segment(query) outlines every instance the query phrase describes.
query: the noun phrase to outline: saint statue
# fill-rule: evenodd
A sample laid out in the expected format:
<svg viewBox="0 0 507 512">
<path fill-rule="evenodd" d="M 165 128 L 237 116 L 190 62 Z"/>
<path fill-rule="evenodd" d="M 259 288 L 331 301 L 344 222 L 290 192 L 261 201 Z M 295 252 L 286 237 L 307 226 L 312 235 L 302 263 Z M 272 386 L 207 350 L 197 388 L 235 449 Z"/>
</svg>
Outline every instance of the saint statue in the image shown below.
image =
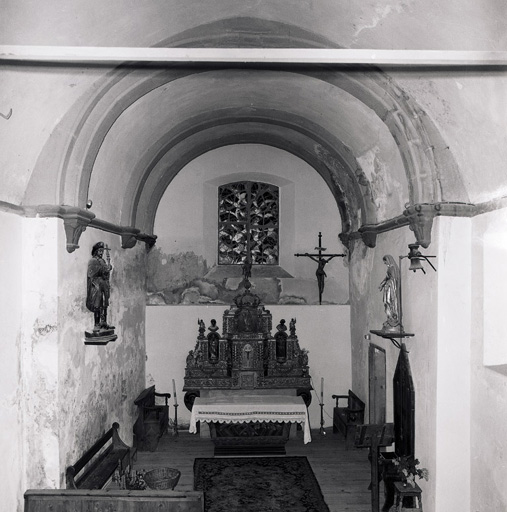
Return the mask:
<svg viewBox="0 0 507 512">
<path fill-rule="evenodd" d="M 209 359 L 214 361 L 218 359 L 219 351 L 219 341 L 220 337 L 217 331 L 219 329 L 216 324 L 216 320 L 212 318 L 211 322 L 211 326 L 207 328 L 210 332 L 207 337 L 208 339 L 208 355 Z"/>
<path fill-rule="evenodd" d="M 291 336 L 295 336 L 296 330 L 296 318 L 292 318 L 290 321 L 289 326 L 290 334 Z"/>
<path fill-rule="evenodd" d="M 285 324 L 285 320 L 281 318 L 280 324 L 276 327 L 278 331 L 275 335 L 275 345 L 276 355 L 277 361 L 282 362 L 286 360 L 287 356 L 287 335 L 286 333 L 287 327 Z"/>
<path fill-rule="evenodd" d="M 383 297 L 384 307 L 387 318 L 383 325 L 383 331 L 397 331 L 401 329 L 400 320 L 399 285 L 400 281 L 400 270 L 394 259 L 391 255 L 386 255 L 383 257 L 383 261 L 387 266 L 387 272 L 386 276 L 379 286 L 379 290 L 383 291 Z"/>
<path fill-rule="evenodd" d="M 87 291 L 86 306 L 90 311 L 94 313 L 94 326 L 93 331 L 108 330 L 115 328 L 107 323 L 107 309 L 109 305 L 110 291 L 110 283 L 109 279 L 112 268 L 109 257 L 109 253 L 107 252 L 107 262 L 103 259 L 104 251 L 109 251 L 106 245 L 102 242 L 98 242 L 93 247 L 91 252 L 92 256 L 88 264 L 87 277 Z"/>
<path fill-rule="evenodd" d="M 204 321 L 201 319 L 199 319 L 198 322 L 199 330 L 199 335 L 200 337 L 204 337 L 205 330 L 206 330 Z"/>
</svg>

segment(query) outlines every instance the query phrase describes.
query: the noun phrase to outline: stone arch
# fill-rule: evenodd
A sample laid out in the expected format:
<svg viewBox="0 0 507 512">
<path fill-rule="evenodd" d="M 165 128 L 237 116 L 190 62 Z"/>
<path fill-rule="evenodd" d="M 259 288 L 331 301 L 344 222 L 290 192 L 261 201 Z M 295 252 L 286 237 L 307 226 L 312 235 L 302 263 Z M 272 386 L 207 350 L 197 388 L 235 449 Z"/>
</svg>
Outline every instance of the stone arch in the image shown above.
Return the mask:
<svg viewBox="0 0 507 512">
<path fill-rule="evenodd" d="M 155 89 L 196 74 L 205 73 L 208 69 L 188 68 L 138 70 L 135 66 L 124 65 L 116 68 L 97 81 L 96 86 L 65 116 L 38 162 L 25 198 L 26 205 L 35 200 L 38 180 L 47 178 L 47 163 L 54 160 L 56 148 L 60 158 L 56 171 L 60 185 L 57 202 L 83 208 L 88 198 L 89 187 L 97 156 L 107 135 L 124 111 Z M 219 121 L 220 113 L 210 108 L 214 126 L 222 124 L 229 127 L 229 132 L 210 139 L 211 131 L 202 127 L 199 116 L 193 116 L 194 125 L 187 128 L 185 134 L 197 143 L 194 150 L 183 152 L 167 167 L 168 176 L 160 181 L 167 187 L 173 174 L 182 168 L 183 163 L 209 149 L 223 145 L 263 140 L 304 159 L 323 176 L 335 196 L 343 219 L 342 232 L 347 233 L 365 223 L 374 224 L 380 220 L 366 198 L 374 196 L 371 183 L 347 145 L 323 127 L 306 119 L 306 128 L 302 131 L 300 122 L 288 123 L 272 117 L 273 111 L 257 118 L 237 112 Z M 461 179 L 451 154 L 437 129 L 421 108 L 386 74 L 370 67 L 351 68 L 336 70 L 324 67 L 319 69 L 292 69 L 289 74 L 311 77 L 347 93 L 370 109 L 384 124 L 397 144 L 404 167 L 410 203 L 433 202 L 446 198 L 438 169 L 444 168 L 454 176 L 454 189 L 465 200 L 464 187 L 458 188 Z M 157 46 L 230 46 L 233 33 L 237 46 L 296 47 L 332 47 L 330 43 L 315 35 L 298 28 L 254 18 L 237 18 L 209 24 L 167 39 Z M 128 194 L 122 205 L 122 222 L 146 230 L 152 227 L 153 207 L 148 208 L 146 216 L 143 211 L 147 204 L 158 204 L 161 189 L 153 189 L 147 197 L 149 172 L 155 169 L 167 151 L 174 149 L 176 140 L 169 143 L 165 142 L 143 149 L 143 157 L 135 164 L 139 176 L 130 176 Z M 290 139 L 297 131 L 301 146 L 296 146 Z M 275 135 L 275 125 L 287 131 Z M 284 116 L 289 119 L 293 113 L 286 109 Z M 327 100 L 324 96 L 321 106 L 325 109 Z M 260 127 L 267 129 L 266 136 L 262 135 Z M 203 140 L 195 140 L 196 134 L 201 134 Z M 259 33 L 263 34 L 262 45 L 259 40 Z M 244 123 L 250 123 L 248 130 Z M 221 71 L 227 73 L 225 66 Z"/>
<path fill-rule="evenodd" d="M 149 162 L 143 160 L 138 163 L 139 171 L 132 174 L 137 177 L 143 171 L 142 184 L 134 183 L 129 187 L 135 194 L 125 212 L 132 212 L 133 218 L 124 217 L 124 222 L 141 227 L 150 233 L 153 227 L 157 208 L 166 188 L 179 171 L 192 160 L 211 150 L 234 144 L 264 144 L 284 150 L 305 161 L 320 174 L 332 192 L 341 215 L 342 223 L 342 232 L 348 233 L 359 228 L 361 220 L 356 212 L 361 211 L 367 219 L 374 215 L 372 204 L 364 201 L 366 185 L 360 191 L 352 170 L 354 162 L 345 161 L 339 150 L 341 143 L 323 130 L 319 132 L 300 119 L 279 119 L 276 112 L 265 113 L 257 111 L 255 121 L 251 117 L 245 118 L 237 112 L 214 112 L 214 120 L 192 119 L 186 130 L 179 126 L 175 127 L 174 132 L 183 135 L 179 140 L 166 135 L 153 144 L 157 149 L 147 153 L 153 156 Z"/>
</svg>

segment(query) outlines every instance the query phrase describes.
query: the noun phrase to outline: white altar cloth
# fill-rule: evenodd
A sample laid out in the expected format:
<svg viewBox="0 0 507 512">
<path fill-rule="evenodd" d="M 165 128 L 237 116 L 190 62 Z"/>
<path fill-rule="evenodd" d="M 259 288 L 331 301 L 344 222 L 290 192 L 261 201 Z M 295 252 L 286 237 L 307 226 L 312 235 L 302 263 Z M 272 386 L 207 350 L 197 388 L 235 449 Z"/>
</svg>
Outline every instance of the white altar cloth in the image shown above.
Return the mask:
<svg viewBox="0 0 507 512">
<path fill-rule="evenodd" d="M 191 414 L 189 433 L 197 433 L 197 422 L 215 422 L 228 423 L 261 422 L 268 421 L 284 423 L 297 423 L 302 424 L 305 444 L 311 441 L 311 435 L 307 409 L 302 397 L 292 396 L 270 395 L 232 395 L 225 397 L 203 398 L 199 397 L 195 398 Z"/>
</svg>

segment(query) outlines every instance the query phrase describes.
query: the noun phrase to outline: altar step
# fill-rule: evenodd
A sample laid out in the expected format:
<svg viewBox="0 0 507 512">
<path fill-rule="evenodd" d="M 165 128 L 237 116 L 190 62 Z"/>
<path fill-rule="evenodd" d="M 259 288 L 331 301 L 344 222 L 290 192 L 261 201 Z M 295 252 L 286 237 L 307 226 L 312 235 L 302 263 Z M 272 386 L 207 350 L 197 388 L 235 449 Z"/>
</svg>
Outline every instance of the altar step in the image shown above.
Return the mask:
<svg viewBox="0 0 507 512">
<path fill-rule="evenodd" d="M 286 450 L 284 446 L 253 446 L 215 446 L 214 453 L 214 457 L 230 457 L 239 456 L 243 457 L 268 456 L 278 456 L 276 455 L 285 456 L 286 454 Z"/>
</svg>

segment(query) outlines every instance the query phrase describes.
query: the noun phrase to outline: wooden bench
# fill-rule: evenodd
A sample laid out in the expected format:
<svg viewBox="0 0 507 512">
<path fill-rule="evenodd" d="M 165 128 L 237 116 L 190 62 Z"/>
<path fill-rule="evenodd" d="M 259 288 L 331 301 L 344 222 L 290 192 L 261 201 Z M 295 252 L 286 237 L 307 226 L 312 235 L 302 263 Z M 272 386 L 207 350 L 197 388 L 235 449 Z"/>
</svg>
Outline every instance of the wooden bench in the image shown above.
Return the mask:
<svg viewBox="0 0 507 512">
<path fill-rule="evenodd" d="M 24 497 L 25 504 L 24 512 L 89 512 L 106 511 L 129 512 L 145 512 L 149 510 L 168 512 L 204 512 L 203 492 L 197 491 L 144 490 L 140 491 L 118 490 L 113 489 L 101 490 L 72 490 L 66 489 L 48 490 L 30 489 L 25 492 Z"/>
<path fill-rule="evenodd" d="M 68 489 L 102 489 L 108 482 L 117 468 L 124 472 L 130 464 L 131 448 L 120 439 L 118 432 L 119 424 L 115 422 L 111 427 L 75 464 L 67 468 L 66 473 L 66 483 Z"/>
<path fill-rule="evenodd" d="M 140 451 L 155 451 L 160 437 L 167 431 L 169 422 L 169 411 L 168 400 L 172 395 L 169 393 L 159 393 L 155 391 L 155 386 L 151 386 L 143 391 L 134 402 L 138 407 L 139 415 L 134 425 L 135 446 Z M 155 401 L 157 396 L 165 398 L 165 405 L 156 405 Z"/>
<path fill-rule="evenodd" d="M 333 410 L 333 433 L 341 432 L 344 436 L 347 442 L 347 447 L 354 447 L 354 437 L 356 426 L 364 423 L 364 419 L 365 403 L 350 390 L 349 390 L 347 395 L 332 395 L 332 399 L 336 399 L 336 404 Z M 340 399 L 347 400 L 347 406 L 340 406 L 339 401 Z"/>
</svg>

